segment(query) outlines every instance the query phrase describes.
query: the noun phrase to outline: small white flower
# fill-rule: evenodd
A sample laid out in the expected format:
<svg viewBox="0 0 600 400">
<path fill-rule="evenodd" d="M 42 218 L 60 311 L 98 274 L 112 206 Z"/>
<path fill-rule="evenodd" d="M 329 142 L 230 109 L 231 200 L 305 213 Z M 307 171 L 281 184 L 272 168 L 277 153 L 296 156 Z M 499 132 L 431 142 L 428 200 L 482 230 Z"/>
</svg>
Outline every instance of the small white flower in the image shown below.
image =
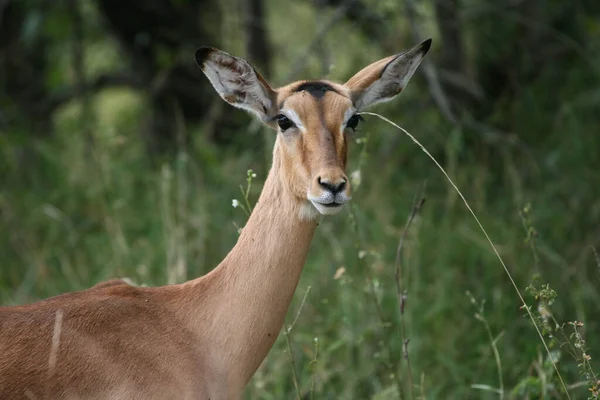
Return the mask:
<svg viewBox="0 0 600 400">
<path fill-rule="evenodd" d="M 252 173 L 251 177 L 254 178 L 258 177 L 257 176 L 256 173 Z"/>
<path fill-rule="evenodd" d="M 345 272 L 346 271 L 345 267 L 342 266 L 337 269 L 334 275 L 333 279 L 336 280 L 340 279 Z"/>
<path fill-rule="evenodd" d="M 352 172 L 350 177 L 352 185 L 356 188 L 360 185 L 362 180 L 361 177 L 361 170 L 356 170 Z"/>
<path fill-rule="evenodd" d="M 232 202 L 232 204 L 233 208 L 237 208 L 239 205 L 239 203 L 237 199 L 233 199 Z"/>
</svg>

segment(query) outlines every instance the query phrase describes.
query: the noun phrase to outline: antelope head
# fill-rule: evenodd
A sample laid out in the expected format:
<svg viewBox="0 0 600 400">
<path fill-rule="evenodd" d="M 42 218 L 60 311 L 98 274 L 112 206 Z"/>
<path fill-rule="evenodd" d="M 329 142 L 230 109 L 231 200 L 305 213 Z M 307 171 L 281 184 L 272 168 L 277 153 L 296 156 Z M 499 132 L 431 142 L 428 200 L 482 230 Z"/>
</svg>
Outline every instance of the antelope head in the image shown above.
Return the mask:
<svg viewBox="0 0 600 400">
<path fill-rule="evenodd" d="M 382 59 L 365 67 L 344 84 L 323 80 L 308 80 L 294 82 L 275 90 L 247 61 L 211 47 L 200 47 L 195 54 L 195 60 L 220 96 L 228 103 L 251 112 L 257 116 L 266 124 L 278 132 L 274 152 L 280 163 L 281 180 L 301 205 L 300 217 L 304 219 L 315 219 L 319 214 L 330 215 L 339 212 L 351 198 L 351 184 L 345 172 L 347 160 L 348 138 L 355 130 L 361 119 L 359 112 L 372 105 L 391 100 L 404 89 L 430 47 L 430 39 L 404 52 Z"/>
</svg>

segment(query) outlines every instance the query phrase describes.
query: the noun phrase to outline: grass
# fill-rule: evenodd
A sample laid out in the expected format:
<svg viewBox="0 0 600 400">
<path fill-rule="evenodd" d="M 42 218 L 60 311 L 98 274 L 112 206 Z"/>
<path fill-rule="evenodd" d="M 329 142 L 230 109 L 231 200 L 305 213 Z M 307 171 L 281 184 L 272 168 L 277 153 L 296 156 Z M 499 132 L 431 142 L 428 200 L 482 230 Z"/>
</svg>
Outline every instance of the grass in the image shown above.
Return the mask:
<svg viewBox="0 0 600 400">
<path fill-rule="evenodd" d="M 485 387 L 499 389 L 508 399 L 515 388 L 521 391 L 513 398 L 523 398 L 545 386 L 549 398 L 562 398 L 560 386 L 542 384 L 541 373 L 554 384 L 557 375 L 544 370 L 545 352 L 529 320 L 523 318 L 520 301 L 487 245 L 441 178 L 413 167 L 413 172 L 399 175 L 397 162 L 377 163 L 386 138 L 375 139 L 370 128 L 356 139 L 361 143 L 353 148 L 351 173 L 360 168 L 361 181 L 353 201 L 353 212 L 325 220 L 319 228 L 288 320 L 294 321 L 293 333 L 280 338 L 247 390 L 247 398 L 278 399 L 313 393 L 314 398 L 398 398 L 398 381 L 407 398 L 498 398 L 497 392 L 474 389 Z M 245 172 L 251 167 L 258 175 L 241 187 L 253 203 L 266 173 L 263 157 L 252 158 L 248 153 L 234 158 L 215 148 L 211 157 L 196 157 L 196 148 L 184 149 L 156 170 L 149 166 L 142 151 L 124 131 L 118 137 L 105 132 L 92 160 L 85 159 L 82 144 L 66 138 L 37 144 L 26 150 L 34 167 L 22 168 L 17 158 L 3 157 L 6 172 L 0 199 L 0 250 L 5 267 L 0 272 L 2 304 L 23 303 L 70 290 L 79 290 L 113 276 L 128 276 L 141 283 L 156 285 L 199 276 L 213 268 L 233 245 L 246 215 L 232 207 L 232 198 L 241 199 L 239 183 L 251 177 Z M 555 223 L 537 218 L 536 209 L 554 205 L 546 200 L 543 183 L 527 190 L 533 206 L 527 217 L 536 222 L 537 236 L 535 259 L 516 208 L 506 199 L 490 196 L 486 173 L 469 160 L 450 172 L 472 202 L 502 256 L 513 266 L 515 285 L 522 291 L 537 273 L 562 295 L 553 305 L 561 319 L 585 322 L 579 329 L 592 358 L 599 342 L 591 332 L 597 331 L 598 273 L 592 250 L 586 241 L 574 241 L 567 232 L 544 235 Z M 403 245 L 403 285 L 407 292 L 405 320 L 414 383 L 411 397 L 399 326 L 395 268 L 397 243 L 423 178 L 427 178 L 427 205 L 413 222 Z M 562 356 L 557 366 L 573 398 L 586 398 L 587 392 L 576 362 Z M 466 290 L 486 303 L 485 322 L 473 316 Z M 298 390 L 295 386 L 285 337 L 293 353 Z M 406 145 L 401 151 L 407 163 L 419 163 Z M 4 155 L 15 154 L 18 147 L 3 146 Z M 370 121 L 373 131 L 386 131 Z M 345 272 L 334 277 L 341 266 Z M 524 302 L 533 306 L 535 298 Z"/>
<path fill-rule="evenodd" d="M 600 174 L 598 104 L 583 71 L 572 69 L 561 83 L 561 110 L 547 106 L 554 93 L 546 90 L 543 78 L 495 116 L 508 131 L 506 140 L 495 143 L 445 123 L 430 103 L 419 76 L 397 100 L 376 110 L 413 132 L 447 172 L 481 221 L 476 224 L 454 189 L 417 147 L 392 127 L 373 118 L 361 125 L 351 150 L 349 171 L 356 188 L 351 210 L 323 221 L 319 228 L 287 319 L 294 329 L 281 336 L 246 390 L 247 399 L 313 398 L 318 399 L 566 399 L 555 365 L 572 399 L 598 398 L 597 363 L 600 352 L 600 264 L 594 248 L 600 247 Z M 0 304 L 18 304 L 89 286 L 112 277 L 126 276 L 141 284 L 158 285 L 201 276 L 217 265 L 234 244 L 247 215 L 231 205 L 234 198 L 248 211 L 257 198 L 268 168 L 268 155 L 257 149 L 221 149 L 203 139 L 202 127 L 189 127 L 193 142 L 156 166 L 150 163 L 137 133 L 145 112 L 143 98 L 115 90 L 95 97 L 96 119 L 92 127 L 97 144 L 90 157 L 80 136 L 79 106 L 71 104 L 56 115 L 57 134 L 49 140 L 31 139 L 30 131 L 0 133 Z M 348 35 L 349 26 L 335 26 L 327 40 L 339 60 L 331 72 L 333 79 L 346 77 L 360 65 L 384 55 L 358 35 Z M 297 53 L 289 41 L 311 42 L 310 29 L 300 30 L 286 18 L 288 10 L 279 6 L 269 24 L 280 34 L 274 44 L 281 54 L 274 64 L 281 78 Z M 427 203 L 411 223 L 402 244 L 402 319 L 399 315 L 395 252 L 424 181 Z M 295 15 L 312 18 L 309 5 L 293 4 Z M 505 261 L 513 281 L 498 264 L 498 257 Z M 519 299 L 514 290 L 524 293 L 529 284 L 534 289 Z M 544 347 L 534 327 L 538 327 L 549 348 Z M 410 370 L 404 355 L 407 338 Z M 367 49 L 365 55 L 349 48 Z M 314 55 L 308 65 L 319 65 Z M 479 233 L 483 225 L 490 236 Z"/>
<path fill-rule="evenodd" d="M 566 397 L 570 399 L 570 396 L 561 375 L 554 361 L 552 360 L 549 348 L 543 336 L 536 323 L 533 314 L 525 301 L 508 268 L 490 237 L 464 196 L 445 170 L 439 163 L 416 138 L 407 131 L 392 122 L 388 119 L 378 114 L 364 112 L 363 114 L 376 116 L 400 130 L 408 136 L 414 143 L 418 145 L 425 154 L 434 162 L 457 193 L 481 230 L 501 264 L 509 279 L 534 326 L 544 348 L 550 357 L 550 361 L 556 373 Z M 484 323 L 490 339 L 494 344 L 489 326 L 480 313 L 475 316 Z M 493 345 L 495 359 L 499 369 L 500 362 L 497 348 Z M 501 395 L 503 392 L 502 385 L 502 380 L 500 377 L 501 386 Z M 537 254 L 534 250 L 534 254 L 537 258 Z M 412 383 L 412 378 L 408 380 Z"/>
</svg>

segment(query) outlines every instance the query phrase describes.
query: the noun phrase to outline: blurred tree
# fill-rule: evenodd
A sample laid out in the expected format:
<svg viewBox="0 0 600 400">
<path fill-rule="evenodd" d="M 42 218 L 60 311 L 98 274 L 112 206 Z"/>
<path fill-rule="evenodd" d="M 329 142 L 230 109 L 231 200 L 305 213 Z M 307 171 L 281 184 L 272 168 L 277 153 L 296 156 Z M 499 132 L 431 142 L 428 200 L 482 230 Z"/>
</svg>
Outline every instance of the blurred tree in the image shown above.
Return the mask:
<svg viewBox="0 0 600 400">
<path fill-rule="evenodd" d="M 118 40 L 130 63 L 133 70 L 148 94 L 152 112 L 152 119 L 146 124 L 145 135 L 150 148 L 155 151 L 175 146 L 176 117 L 180 112 L 187 121 L 199 121 L 205 118 L 214 96 L 204 91 L 211 88 L 205 83 L 193 61 L 194 49 L 200 45 L 208 45 L 219 46 L 219 34 L 220 9 L 218 3 L 205 0 L 194 1 L 188 0 L 149 0 L 141 2 L 136 0 L 97 0 L 97 4 L 111 31 Z"/>
<path fill-rule="evenodd" d="M 459 112 L 461 107 L 469 106 L 469 100 L 473 99 L 472 95 L 479 92 L 474 87 L 471 76 L 469 78 L 466 68 L 468 62 L 464 46 L 464 39 L 461 27 L 460 14 L 460 5 L 458 0 L 434 1 L 436 21 L 443 44 L 439 48 L 438 64 L 440 67 L 440 77 L 444 91 L 448 95 L 451 100 L 451 106 L 454 112 Z"/>
<path fill-rule="evenodd" d="M 47 38 L 41 31 L 46 6 L 43 2 L 24 0 L 20 1 L 12 0 L 0 0 L 0 127 L 17 124 L 27 131 L 40 135 L 48 135 L 51 130 L 51 114 L 52 110 L 47 103 L 40 102 L 47 94 L 45 81 L 48 64 L 46 55 L 47 43 Z"/>
<path fill-rule="evenodd" d="M 263 76 L 267 77 L 271 76 L 271 70 L 270 66 L 271 58 L 271 47 L 268 38 L 267 29 L 265 19 L 265 10 L 263 0 L 250 0 L 245 2 L 245 16 L 246 38 L 247 56 Z"/>
<path fill-rule="evenodd" d="M 210 87 L 193 64 L 193 51 L 199 45 L 221 45 L 221 4 L 204 0 L 87 0 L 86 5 L 94 5 L 103 22 L 96 30 L 109 32 L 117 39 L 126 63 L 124 69 L 87 77 L 83 61 L 87 43 L 85 38 L 88 15 L 82 15 L 77 9 L 85 2 L 61 0 L 0 0 L 0 127 L 17 124 L 26 131 L 41 135 L 50 133 L 52 114 L 60 105 L 75 99 L 85 104 L 91 94 L 107 87 L 126 86 L 145 92 L 150 118 L 146 118 L 142 131 L 149 148 L 156 151 L 175 147 L 178 139 L 186 141 L 185 129 L 177 129 L 179 114 L 187 122 L 203 122 L 206 126 L 204 133 L 219 144 L 239 143 L 234 131 L 247 121 L 243 115 L 225 118 L 221 103 L 212 95 Z M 503 130 L 511 130 L 509 114 L 512 101 L 519 97 L 519 92 L 537 82 L 545 81 L 547 110 L 560 106 L 558 86 L 552 84 L 561 72 L 585 60 L 594 71 L 593 62 L 586 54 L 585 44 L 591 19 L 600 14 L 600 1 L 584 0 L 573 3 L 503 0 L 492 3 L 479 1 L 437 0 L 408 7 L 415 1 L 406 1 L 402 9 L 383 4 L 376 6 L 367 0 L 314 0 L 317 7 L 334 7 L 339 18 L 347 18 L 375 45 L 387 52 L 398 50 L 396 29 L 391 21 L 405 15 L 417 40 L 422 39 L 413 26 L 425 23 L 424 17 L 433 11 L 439 34 L 437 53 L 428 58 L 424 69 L 432 97 L 451 123 L 463 123 L 466 118 L 484 122 Z M 239 2 L 244 21 L 247 57 L 263 75 L 270 77 L 272 56 L 266 23 L 266 8 L 263 0 L 249 0 Z M 58 43 L 71 43 L 69 54 L 73 59 L 66 72 L 61 60 L 50 59 Z M 61 70 L 63 86 L 57 85 L 53 75 L 57 69 Z M 553 65 L 540 77 L 538 66 L 542 65 Z M 456 118 L 443 110 L 446 102 Z M 438 74 L 429 74 L 428 63 Z M 291 75 L 295 75 L 299 67 L 294 65 Z M 439 83 L 429 78 L 435 75 L 439 76 Z M 325 33 L 316 35 L 320 41 Z M 318 44 L 310 50 L 319 51 Z"/>
<path fill-rule="evenodd" d="M 462 15 L 474 41 L 473 64 L 477 79 L 487 100 L 479 102 L 471 109 L 476 118 L 483 119 L 496 114 L 495 123 L 500 125 L 505 129 L 511 129 L 506 124 L 510 120 L 499 116 L 499 106 L 508 107 L 524 88 L 528 88 L 532 83 L 550 79 L 546 85 L 548 105 L 552 108 L 557 107 L 561 98 L 556 92 L 560 86 L 556 84 L 555 72 L 569 69 L 581 62 L 580 56 L 585 58 L 585 40 L 584 25 L 581 20 L 582 16 L 598 14 L 598 2 L 544 2 L 533 0 L 516 2 L 504 0 L 463 10 Z M 546 70 L 546 74 L 540 74 L 541 65 L 553 67 Z"/>
<path fill-rule="evenodd" d="M 141 131 L 150 151 L 159 152 L 176 147 L 177 141 L 187 141 L 184 129 L 177 129 L 177 120 L 181 115 L 186 122 L 204 122 L 220 127 L 213 131 L 213 139 L 228 141 L 228 132 L 238 127 L 241 121 L 237 118 L 226 118 L 220 113 L 210 113 L 215 100 L 212 91 L 193 61 L 194 49 L 201 45 L 219 46 L 221 10 L 218 3 L 208 1 L 176 0 L 150 0 L 143 2 L 132 0 L 93 0 L 107 31 L 117 39 L 127 64 L 124 69 L 87 77 L 84 70 L 85 34 L 83 27 L 86 23 L 78 1 L 0 0 L 0 127 L 18 127 L 36 134 L 46 134 L 52 131 L 52 114 L 59 106 L 76 99 L 86 104 L 90 95 L 105 88 L 123 86 L 144 91 L 149 105 L 149 115 Z M 269 49 L 264 26 L 264 7 L 261 1 L 255 0 L 249 6 L 252 27 L 249 31 L 249 50 L 260 66 L 268 72 Z M 61 84 L 49 83 L 48 75 L 56 62 L 49 59 L 48 50 L 53 43 L 63 43 L 65 39 L 72 44 L 69 48 L 73 75 L 64 74 Z"/>
<path fill-rule="evenodd" d="M 390 41 L 389 33 L 386 22 L 389 21 L 383 16 L 376 12 L 368 2 L 360 0 L 316 0 L 317 5 L 333 7 L 344 10 L 346 19 L 356 25 L 366 36 L 374 41 L 379 41 L 381 46 L 386 47 L 386 43 Z"/>
</svg>

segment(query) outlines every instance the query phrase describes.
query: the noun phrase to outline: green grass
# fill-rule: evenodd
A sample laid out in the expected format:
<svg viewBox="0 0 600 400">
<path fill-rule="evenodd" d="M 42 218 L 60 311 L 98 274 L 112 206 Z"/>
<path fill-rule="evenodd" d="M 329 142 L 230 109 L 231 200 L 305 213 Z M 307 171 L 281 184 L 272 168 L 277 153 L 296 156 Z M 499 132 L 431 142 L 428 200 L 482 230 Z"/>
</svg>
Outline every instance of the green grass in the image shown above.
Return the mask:
<svg viewBox="0 0 600 400">
<path fill-rule="evenodd" d="M 364 145 L 353 146 L 349 171 L 354 171 L 362 158 L 362 181 L 354 196 L 352 211 L 326 220 L 319 226 L 287 323 L 299 316 L 289 337 L 301 393 L 308 393 L 315 378 L 315 398 L 380 399 L 397 398 L 397 381 L 409 393 L 399 328 L 394 273 L 394 260 L 397 243 L 417 192 L 426 179 L 425 206 L 411 227 L 403 249 L 403 279 L 408 294 L 405 316 L 416 396 L 431 398 L 499 398 L 497 393 L 471 387 L 499 388 L 498 366 L 489 334 L 495 339 L 506 396 L 519 384 L 533 393 L 541 387 L 540 376 L 554 385 L 547 393 L 557 393 L 558 383 L 551 370 L 540 368 L 547 356 L 504 271 L 462 203 L 438 171 L 411 142 L 369 118 L 358 137 L 369 136 L 365 157 L 359 157 Z M 245 214 L 230 205 L 233 198 L 241 199 L 238 186 L 245 182 L 247 168 L 258 173 L 249 197 L 255 200 L 267 170 L 262 154 L 230 154 L 201 141 L 199 132 L 195 144 L 157 167 L 151 167 L 127 121 L 116 131 L 107 126 L 96 131 L 98 142 L 92 157 L 86 157 L 84 141 L 73 134 L 77 126 L 67 114 L 60 123 L 63 129 L 55 139 L 21 147 L 10 137 L 2 144 L 4 172 L 0 200 L 0 250 L 4 267 L 0 270 L 1 304 L 16 304 L 90 286 L 109 277 L 127 276 L 142 284 L 157 285 L 200 276 L 215 266 L 235 243 L 238 225 L 245 223 Z M 592 358 L 600 342 L 597 337 L 600 274 L 590 246 L 595 245 L 593 223 L 579 218 L 594 209 L 597 186 L 571 182 L 569 177 L 585 174 L 586 164 L 561 174 L 541 168 L 536 177 L 525 176 L 524 167 L 532 162 L 507 153 L 499 156 L 503 171 L 490 171 L 483 160 L 460 149 L 460 136 L 442 143 L 428 139 L 409 117 L 405 124 L 438 154 L 481 219 L 522 291 L 537 273 L 559 293 L 552 309 L 557 321 L 584 321 L 583 330 Z M 296 397 L 285 340 L 282 335 L 247 390 L 247 398 L 275 399 Z M 525 198 L 532 204 L 531 223 L 540 235 L 536 239 L 537 265 L 519 215 Z M 575 361 L 563 350 L 558 367 L 568 386 L 582 381 Z M 480 302 L 485 301 L 485 311 L 473 308 L 467 290 Z M 587 387 L 571 389 L 572 398 L 586 398 Z M 308 286 L 312 287 L 301 310 L 299 306 Z M 333 277 L 340 266 L 346 270 L 337 280 Z M 485 316 L 489 332 L 476 314 Z M 320 350 L 315 364 L 315 337 Z M 535 312 L 536 299 L 527 297 Z"/>
<path fill-rule="evenodd" d="M 286 323 L 297 322 L 288 336 L 301 395 L 309 394 L 314 383 L 314 399 L 397 399 L 399 385 L 406 399 L 411 399 L 399 323 L 394 263 L 397 245 L 416 195 L 425 185 L 426 204 L 412 224 L 403 247 L 403 283 L 407 293 L 405 319 L 415 398 L 440 399 L 498 399 L 501 385 L 504 399 L 565 399 L 538 335 L 500 263 L 460 198 L 432 162 L 404 135 L 373 117 L 367 117 L 356 137 L 369 139 L 351 147 L 349 174 L 360 168 L 362 182 L 353 195 L 352 210 L 324 220 L 318 229 Z M 211 270 L 230 251 L 247 216 L 232 204 L 251 169 L 258 173 L 248 197 L 255 202 L 269 166 L 268 151 L 219 148 L 203 139 L 202 127 L 189 127 L 193 143 L 157 165 L 149 161 L 138 133 L 146 111 L 143 97 L 115 90 L 94 97 L 95 122 L 91 123 L 97 146 L 90 150 L 82 137 L 79 105 L 70 104 L 56 114 L 56 135 L 48 139 L 32 139 L 32 132 L 3 132 L 0 140 L 0 305 L 19 304 L 90 286 L 109 278 L 126 276 L 141 284 L 158 285 L 194 278 Z M 558 362 L 557 366 L 573 400 L 591 397 L 581 353 L 564 344 L 561 332 L 574 344 L 584 342 L 594 368 L 600 355 L 600 268 L 592 248 L 600 248 L 600 121 L 597 116 L 598 96 L 587 63 L 574 64 L 559 78 L 543 75 L 507 105 L 497 98 L 498 112 L 485 122 L 504 127 L 499 140 L 485 139 L 481 133 L 449 126 L 433 106 L 424 83 L 418 75 L 398 99 L 375 110 L 412 132 L 443 165 L 477 214 L 537 318 L 545 300 L 526 294 L 526 286 L 548 284 L 557 294 L 549 311 L 558 322 L 580 321 L 579 339 L 568 324 L 558 330 L 536 318 Z M 276 53 L 274 82 L 280 83 L 301 51 L 287 42 L 311 42 L 314 14 L 308 5 L 293 3 L 293 14 L 310 26 L 289 23 L 286 7 L 274 7 L 269 21 Z M 282 334 L 247 389 L 247 399 L 289 399 L 297 397 L 286 339 Z M 331 79 L 344 79 L 361 66 L 385 55 L 342 22 L 327 35 L 326 44 L 332 53 Z M 223 40 L 233 54 L 243 46 L 233 29 Z M 318 55 L 309 55 L 307 77 L 320 76 Z M 525 225 L 520 214 L 529 203 L 530 209 Z"/>
</svg>

